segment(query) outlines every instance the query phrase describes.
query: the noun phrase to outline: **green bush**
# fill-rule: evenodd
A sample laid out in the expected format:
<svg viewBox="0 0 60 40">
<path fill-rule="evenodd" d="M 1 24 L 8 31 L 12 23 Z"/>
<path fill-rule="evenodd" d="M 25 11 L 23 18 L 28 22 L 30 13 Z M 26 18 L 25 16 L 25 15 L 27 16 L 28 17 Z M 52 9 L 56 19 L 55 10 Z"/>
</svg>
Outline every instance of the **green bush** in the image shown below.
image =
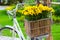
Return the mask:
<svg viewBox="0 0 60 40">
<path fill-rule="evenodd" d="M 18 12 L 17 11 L 16 16 L 17 16 L 21 17 L 22 15 L 22 13 Z"/>
<path fill-rule="evenodd" d="M 56 22 L 60 22 L 60 5 L 53 5 L 53 7 L 55 10 L 55 12 L 52 17 L 55 23 Z"/>
<path fill-rule="evenodd" d="M 60 8 L 57 8 L 55 12 L 55 16 L 60 16 Z"/>
<path fill-rule="evenodd" d="M 55 13 L 52 15 L 59 16 L 60 16 L 60 5 L 53 5 L 54 10 L 55 8 Z"/>
<path fill-rule="evenodd" d="M 60 22 L 60 17 L 58 15 L 58 17 L 54 15 L 52 17 L 54 22 Z"/>
</svg>

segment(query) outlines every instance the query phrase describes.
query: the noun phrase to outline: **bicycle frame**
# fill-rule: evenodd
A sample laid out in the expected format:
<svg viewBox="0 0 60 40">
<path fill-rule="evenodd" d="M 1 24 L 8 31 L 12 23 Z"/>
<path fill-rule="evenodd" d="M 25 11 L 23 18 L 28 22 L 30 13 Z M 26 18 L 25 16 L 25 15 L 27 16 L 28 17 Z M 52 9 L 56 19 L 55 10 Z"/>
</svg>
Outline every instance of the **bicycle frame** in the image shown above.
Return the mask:
<svg viewBox="0 0 60 40">
<path fill-rule="evenodd" d="M 6 25 L 6 27 L 8 27 L 12 28 L 17 31 L 18 35 L 20 39 L 20 40 L 24 39 L 22 40 L 26 40 L 24 36 L 18 23 L 16 17 L 16 12 L 18 9 L 18 5 L 20 4 L 17 4 L 15 9 L 14 9 L 11 11 L 7 10 L 9 11 L 7 11 L 9 16 L 9 14 L 12 15 L 13 19 L 13 26 L 10 26 Z M 13 13 L 12 14 L 12 12 L 13 12 Z"/>
<path fill-rule="evenodd" d="M 17 32 L 19 36 L 20 40 L 22 36 L 23 40 L 25 40 L 24 36 L 18 23 L 15 17 L 13 20 L 14 25 L 13 26 Z"/>
</svg>

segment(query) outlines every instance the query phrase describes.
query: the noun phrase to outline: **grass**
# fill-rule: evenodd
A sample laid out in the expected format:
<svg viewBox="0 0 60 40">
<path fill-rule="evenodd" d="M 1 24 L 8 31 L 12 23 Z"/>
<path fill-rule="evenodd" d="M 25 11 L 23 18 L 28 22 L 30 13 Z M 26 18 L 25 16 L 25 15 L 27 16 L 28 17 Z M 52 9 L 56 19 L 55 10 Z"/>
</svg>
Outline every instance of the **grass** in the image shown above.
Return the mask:
<svg viewBox="0 0 60 40">
<path fill-rule="evenodd" d="M 0 27 L 0 28 L 5 26 L 6 25 L 11 25 L 12 27 L 13 23 L 12 19 L 9 19 L 9 18 L 5 10 L 4 11 L 0 11 L 0 25 L 3 25 L 1 26 Z M 22 30 L 26 37 L 24 26 L 24 25 L 23 21 L 20 21 L 20 17 L 17 17 L 19 24 L 20 25 Z M 8 30 L 4 30 L 2 33 L 3 36 L 8 36 L 12 36 L 10 32 L 10 30 L 6 29 Z M 7 35 L 7 34 L 8 34 L 9 35 Z"/>
<path fill-rule="evenodd" d="M 7 25 L 12 25 L 13 24 L 12 20 L 9 19 L 7 13 L 6 15 L 6 11 L 0 11 L 0 25 L 4 25 L 2 26 Z M 52 29 L 51 32 L 52 30 L 53 39 L 56 40 L 60 40 L 60 24 L 54 23 L 51 28 Z M 20 22 L 20 17 L 17 17 L 17 19 L 19 23 L 19 25 L 20 25 L 23 32 L 26 37 L 26 34 L 24 33 L 26 33 L 24 28 L 24 24 L 21 20 Z M 12 36 L 9 30 L 4 30 L 2 34 L 2 35 L 6 36 Z M 9 35 L 7 35 L 7 34 L 8 34 Z"/>
<path fill-rule="evenodd" d="M 54 40 L 59 40 L 60 38 L 60 24 L 56 23 L 52 25 L 52 33 Z"/>
</svg>

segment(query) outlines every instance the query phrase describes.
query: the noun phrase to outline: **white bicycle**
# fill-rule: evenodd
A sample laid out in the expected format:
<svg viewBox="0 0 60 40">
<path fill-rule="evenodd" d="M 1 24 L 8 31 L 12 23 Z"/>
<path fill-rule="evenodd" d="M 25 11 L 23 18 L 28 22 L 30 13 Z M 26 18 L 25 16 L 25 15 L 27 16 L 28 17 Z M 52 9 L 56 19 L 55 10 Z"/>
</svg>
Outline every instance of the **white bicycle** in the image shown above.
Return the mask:
<svg viewBox="0 0 60 40">
<path fill-rule="evenodd" d="M 13 19 L 13 26 L 6 25 L 5 27 L 1 28 L 0 27 L 0 32 L 6 29 L 12 30 L 13 31 L 12 35 L 13 33 L 13 37 L 15 37 L 15 34 L 18 34 L 19 38 L 19 40 L 42 40 L 43 37 L 47 37 L 48 35 L 38 37 L 32 38 L 31 39 L 28 35 L 26 39 L 25 38 L 19 25 L 16 18 L 16 12 L 18 9 L 19 4 L 21 7 L 22 3 L 18 3 L 16 6 L 16 8 L 11 11 L 7 10 L 9 11 L 7 11 L 8 15 L 11 15 Z M 11 39 L 14 40 L 14 39 L 15 38 Z"/>
</svg>

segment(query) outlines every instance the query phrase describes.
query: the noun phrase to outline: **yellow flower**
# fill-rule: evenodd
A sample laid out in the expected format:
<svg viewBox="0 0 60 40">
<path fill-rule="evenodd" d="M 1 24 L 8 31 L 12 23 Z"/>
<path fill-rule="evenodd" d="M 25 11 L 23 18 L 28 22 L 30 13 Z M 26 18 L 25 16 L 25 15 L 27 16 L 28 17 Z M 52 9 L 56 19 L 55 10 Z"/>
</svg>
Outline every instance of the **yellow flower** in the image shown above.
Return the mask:
<svg viewBox="0 0 60 40">
<path fill-rule="evenodd" d="M 51 12 L 55 12 L 56 11 L 52 8 L 51 7 Z"/>
<path fill-rule="evenodd" d="M 28 15 L 28 12 L 24 12 L 24 15 Z"/>
<path fill-rule="evenodd" d="M 31 15 L 35 14 L 33 10 L 30 10 L 29 13 Z"/>
<path fill-rule="evenodd" d="M 15 7 L 13 6 L 9 6 L 5 9 L 7 10 L 11 10 Z"/>
<path fill-rule="evenodd" d="M 43 12 L 41 10 L 37 8 L 36 11 L 35 9 L 37 16 L 40 12 L 41 13 Z"/>
<path fill-rule="evenodd" d="M 28 10 L 31 9 L 32 7 L 33 6 L 28 6 L 24 8 Z"/>
<path fill-rule="evenodd" d="M 25 10 L 24 9 L 22 13 L 25 15 L 29 15 L 27 11 Z"/>
<path fill-rule="evenodd" d="M 45 6 L 43 7 L 43 11 L 48 10 L 48 8 L 49 7 Z"/>
<path fill-rule="evenodd" d="M 41 4 L 38 5 L 40 6 L 28 6 L 24 8 L 23 14 L 26 15 L 34 15 L 32 14 L 37 15 L 39 15 L 37 14 L 44 12 L 42 11 L 54 12 L 54 11 L 51 7 L 45 6 L 44 6 Z"/>
<path fill-rule="evenodd" d="M 38 10 L 39 8 L 42 12 L 44 6 L 41 4 L 38 6 Z"/>
<path fill-rule="evenodd" d="M 39 4 L 39 7 L 43 7 L 43 5 L 41 4 Z"/>
</svg>

